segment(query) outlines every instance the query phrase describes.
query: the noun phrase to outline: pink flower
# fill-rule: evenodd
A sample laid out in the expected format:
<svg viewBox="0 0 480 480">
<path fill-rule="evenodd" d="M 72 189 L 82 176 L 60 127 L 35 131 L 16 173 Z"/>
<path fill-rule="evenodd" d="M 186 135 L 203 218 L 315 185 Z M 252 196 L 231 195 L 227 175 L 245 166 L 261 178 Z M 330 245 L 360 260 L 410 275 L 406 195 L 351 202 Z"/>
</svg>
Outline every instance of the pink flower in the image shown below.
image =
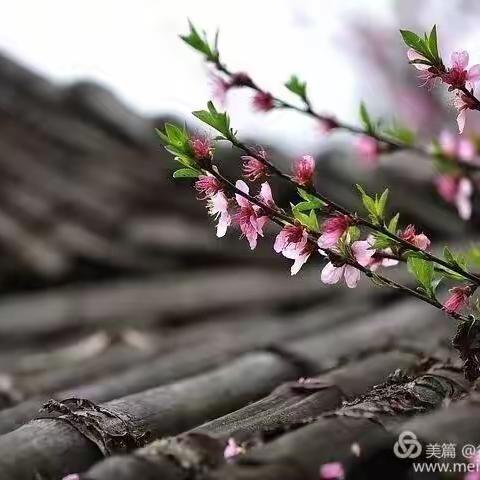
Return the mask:
<svg viewBox="0 0 480 480">
<path fill-rule="evenodd" d="M 447 69 L 447 72 L 442 75 L 442 80 L 446 83 L 450 85 L 449 90 L 465 87 L 472 88 L 475 83 L 480 79 L 480 65 L 475 65 L 467 70 L 469 59 L 469 54 L 465 51 L 456 51 L 451 54 L 451 67 Z"/>
<path fill-rule="evenodd" d="M 438 194 L 448 203 L 454 203 L 457 194 L 458 188 L 458 178 L 451 175 L 444 174 L 436 177 L 434 181 Z"/>
<path fill-rule="evenodd" d="M 239 455 L 245 453 L 245 449 L 242 446 L 238 445 L 234 438 L 229 438 L 226 446 L 224 450 L 224 458 L 227 459 L 227 460 Z"/>
<path fill-rule="evenodd" d="M 243 166 L 243 176 L 253 182 L 259 179 L 267 176 L 268 172 L 268 167 L 258 159 L 252 156 L 243 156 L 240 158 L 244 161 Z M 261 150 L 260 155 L 265 156 L 265 152 Z"/>
<path fill-rule="evenodd" d="M 448 131 L 443 131 L 440 135 L 439 141 L 442 152 L 445 156 L 467 162 L 471 162 L 475 159 L 476 151 L 475 145 L 470 140 L 463 138 Z"/>
<path fill-rule="evenodd" d="M 461 178 L 458 183 L 458 189 L 457 194 L 455 200 L 455 204 L 457 208 L 460 218 L 464 220 L 470 220 L 472 213 L 472 206 L 471 199 L 473 192 L 473 188 L 471 180 L 467 178 Z"/>
<path fill-rule="evenodd" d="M 256 111 L 266 112 L 274 108 L 275 105 L 273 96 L 268 92 L 258 91 L 253 98 L 253 106 Z"/>
<path fill-rule="evenodd" d="M 205 175 L 200 175 L 194 185 L 194 187 L 200 195 L 199 199 L 203 200 L 211 197 L 215 195 L 223 189 L 220 183 L 217 178 L 210 174 Z"/>
<path fill-rule="evenodd" d="M 430 82 L 439 76 L 439 75 L 432 66 L 431 64 L 417 63 L 413 63 L 413 65 L 416 69 L 420 71 L 419 77 L 424 81 L 424 86 Z M 407 56 L 410 62 L 417 60 L 429 62 L 426 58 L 411 48 L 407 50 Z"/>
<path fill-rule="evenodd" d="M 279 233 L 276 238 L 274 245 L 274 250 L 287 258 L 294 260 L 294 263 L 291 268 L 291 274 L 295 275 L 307 261 L 315 248 L 313 245 L 308 242 L 308 233 L 306 229 L 300 225 L 286 225 Z"/>
<path fill-rule="evenodd" d="M 369 136 L 365 135 L 362 135 L 357 138 L 355 145 L 355 148 L 358 156 L 363 166 L 369 168 L 376 167 L 379 162 L 380 147 L 377 140 Z"/>
<path fill-rule="evenodd" d="M 236 194 L 235 197 L 239 208 L 233 217 L 234 221 L 238 224 L 243 236 L 246 237 L 252 250 L 256 247 L 258 236 L 263 236 L 263 228 L 269 217 L 263 212 L 261 208 L 250 201 L 240 194 Z M 267 182 L 262 185 L 259 197 L 266 205 L 270 206 L 274 205 L 270 187 Z M 247 194 L 250 192 L 247 184 L 239 179 L 236 183 L 236 188 Z"/>
<path fill-rule="evenodd" d="M 435 180 L 435 185 L 440 196 L 448 203 L 455 205 L 458 211 L 460 217 L 464 220 L 469 220 L 472 214 L 472 204 L 471 199 L 473 192 L 473 186 L 471 180 L 465 177 L 461 178 L 445 174 L 438 176 Z"/>
<path fill-rule="evenodd" d="M 210 76 L 212 87 L 212 95 L 215 100 L 222 105 L 224 105 L 226 101 L 226 97 L 228 92 L 232 85 L 222 77 L 212 72 Z"/>
<path fill-rule="evenodd" d="M 449 290 L 450 295 L 443 305 L 443 309 L 448 313 L 457 313 L 467 305 L 470 297 L 472 293 L 471 287 L 467 286 L 461 287 L 455 287 Z"/>
<path fill-rule="evenodd" d="M 311 184 L 313 178 L 315 167 L 315 162 L 314 158 L 310 155 L 303 155 L 300 159 L 296 160 L 293 166 L 293 174 L 292 179 L 298 184 L 305 186 Z"/>
<path fill-rule="evenodd" d="M 326 284 L 335 284 L 339 282 L 342 277 L 344 277 L 346 283 L 349 288 L 355 288 L 357 285 L 361 275 L 361 272 L 356 267 L 346 264 L 339 266 L 335 266 L 331 261 L 322 269 L 321 278 L 322 282 Z M 363 266 L 368 266 L 375 251 L 371 249 L 371 244 L 367 241 L 356 241 L 351 246 L 353 257 L 357 263 Z"/>
<path fill-rule="evenodd" d="M 77 474 L 70 474 L 66 476 L 61 480 L 80 480 L 80 476 Z"/>
<path fill-rule="evenodd" d="M 320 480 L 343 480 L 345 473 L 344 468 L 340 462 L 333 462 L 327 463 L 322 465 L 320 469 Z"/>
<path fill-rule="evenodd" d="M 231 76 L 229 82 L 222 77 L 213 72 L 210 74 L 212 86 L 212 92 L 213 96 L 220 104 L 224 105 L 226 101 L 227 94 L 229 90 L 235 87 L 246 87 L 244 86 L 252 87 L 253 83 L 248 74 L 241 72 L 236 73 Z"/>
<path fill-rule="evenodd" d="M 426 57 L 423 56 L 417 52 L 412 48 L 407 49 L 407 56 L 410 62 L 416 61 L 418 60 L 426 62 L 430 63 L 429 62 Z M 413 63 L 413 66 L 417 69 L 421 71 L 428 70 L 431 66 L 430 64 L 420 63 Z"/>
<path fill-rule="evenodd" d="M 272 193 L 271 188 L 267 181 L 261 184 L 260 193 L 259 191 L 258 199 L 265 205 L 271 208 L 276 208 Z"/>
<path fill-rule="evenodd" d="M 286 258 L 294 260 L 294 262 L 291 267 L 291 275 L 295 275 L 299 272 L 302 267 L 308 260 L 312 253 L 315 251 L 315 246 L 308 242 L 302 250 L 287 250 L 282 253 Z"/>
<path fill-rule="evenodd" d="M 371 271 L 376 271 L 380 267 L 389 267 L 398 265 L 399 261 L 395 259 L 389 258 L 387 257 L 393 253 L 390 248 L 384 249 L 380 251 L 375 251 L 374 249 L 375 239 L 373 235 L 369 235 L 367 239 L 368 243 L 371 245 L 371 249 L 374 250 L 374 255 L 371 257 L 371 261 L 368 265 Z M 383 253 L 387 256 L 382 256 Z"/>
<path fill-rule="evenodd" d="M 475 109 L 476 105 L 474 100 L 473 100 L 462 92 L 457 91 L 453 100 L 454 105 L 458 112 L 457 119 L 457 123 L 460 135 L 462 133 L 465 127 L 466 119 L 466 111 L 470 109 Z M 471 90 L 472 94 L 473 94 L 473 89 Z"/>
<path fill-rule="evenodd" d="M 319 238 L 318 242 L 318 246 L 322 249 L 330 248 L 336 245 L 338 241 L 347 230 L 351 223 L 349 216 L 345 215 L 336 215 L 326 219 L 323 224 L 322 229 L 322 234 Z"/>
<path fill-rule="evenodd" d="M 220 191 L 208 199 L 207 203 L 207 207 L 209 214 L 218 220 L 217 229 L 217 237 L 223 237 L 226 233 L 227 229 L 231 224 L 232 219 L 229 210 L 229 203 L 227 198 L 223 192 Z"/>
<path fill-rule="evenodd" d="M 288 250 L 301 251 L 306 245 L 308 241 L 308 234 L 306 230 L 303 226 L 299 225 L 286 225 L 279 233 L 275 239 L 274 248 L 275 252 L 279 253 L 283 253 Z"/>
<path fill-rule="evenodd" d="M 195 158 L 198 160 L 210 160 L 212 156 L 213 152 L 213 145 L 210 139 L 205 136 L 195 136 L 190 139 L 190 145 Z"/>
<path fill-rule="evenodd" d="M 427 236 L 423 233 L 417 234 L 414 225 L 409 224 L 400 234 L 400 238 L 410 243 L 419 249 L 424 251 L 428 249 L 431 243 Z"/>
</svg>

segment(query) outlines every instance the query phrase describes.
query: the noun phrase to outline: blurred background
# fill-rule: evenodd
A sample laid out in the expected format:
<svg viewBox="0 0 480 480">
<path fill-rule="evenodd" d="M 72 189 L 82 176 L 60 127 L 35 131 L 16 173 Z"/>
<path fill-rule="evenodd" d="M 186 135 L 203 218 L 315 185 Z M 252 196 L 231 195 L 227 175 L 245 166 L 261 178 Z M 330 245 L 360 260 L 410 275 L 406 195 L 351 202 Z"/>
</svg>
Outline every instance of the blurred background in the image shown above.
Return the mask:
<svg viewBox="0 0 480 480">
<path fill-rule="evenodd" d="M 333 114 L 340 120 L 357 124 L 358 104 L 363 98 L 375 116 L 400 119 L 427 140 L 445 128 L 456 131 L 455 113 L 442 88 L 421 89 L 414 70 L 408 66 L 398 28 L 422 31 L 437 23 L 442 53 L 461 48 L 470 49 L 472 63 L 480 62 L 477 22 L 480 4 L 473 0 L 440 1 L 386 0 L 320 2 L 313 0 L 244 1 L 84 0 L 80 2 L 54 0 L 2 2 L 0 22 L 0 346 L 0 402 L 9 407 L 32 395 L 80 394 L 88 386 L 175 350 L 177 359 L 194 358 L 181 373 L 183 377 L 215 366 L 234 354 L 314 330 L 345 309 L 345 319 L 401 301 L 395 293 L 372 287 L 364 280 L 355 292 L 321 285 L 318 264 L 290 279 L 288 260 L 272 255 L 273 228 L 253 253 L 235 231 L 219 241 L 203 207 L 187 182 L 172 181 L 173 163 L 152 132 L 169 120 L 193 122 L 189 112 L 203 108 L 213 93 L 208 70 L 198 55 L 177 38 L 188 29 L 187 17 L 212 34 L 220 28 L 220 53 L 230 69 L 248 72 L 264 89 L 295 102 L 283 85 L 292 73 L 307 81 L 315 110 Z M 373 192 L 391 187 L 391 212 L 401 211 L 404 223 L 415 222 L 428 236 L 461 247 L 476 241 L 474 224 L 466 224 L 433 192 L 431 164 L 401 152 L 383 159 L 378 170 L 365 170 L 354 156 L 350 136 L 343 133 L 323 134 L 313 120 L 285 110 L 262 114 L 251 111 L 251 93 L 241 89 L 229 93 L 227 107 L 242 138 L 269 147 L 277 164 L 288 167 L 297 154 L 312 153 L 318 160 L 318 187 L 348 207 L 359 207 L 353 185 L 360 182 Z M 117 381 L 115 389 L 87 389 L 91 399 L 102 401 L 169 380 L 163 376 L 139 384 Z M 239 176 L 238 152 L 225 148 L 219 154 L 228 173 Z M 274 193 L 280 204 L 287 204 L 293 192 L 273 182 Z M 474 114 L 469 119 L 470 133 L 480 125 Z M 259 335 L 252 337 L 252 324 L 259 325 Z M 393 273 L 407 282 L 404 272 Z M 333 356 L 329 367 L 340 359 Z"/>
</svg>

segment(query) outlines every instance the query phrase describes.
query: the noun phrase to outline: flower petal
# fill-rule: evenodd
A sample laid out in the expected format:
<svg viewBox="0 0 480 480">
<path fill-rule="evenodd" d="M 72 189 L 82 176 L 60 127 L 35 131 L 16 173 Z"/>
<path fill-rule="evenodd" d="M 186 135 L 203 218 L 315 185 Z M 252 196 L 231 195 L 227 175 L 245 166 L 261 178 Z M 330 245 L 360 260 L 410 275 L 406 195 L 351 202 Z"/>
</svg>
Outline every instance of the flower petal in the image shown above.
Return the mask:
<svg viewBox="0 0 480 480">
<path fill-rule="evenodd" d="M 243 181 L 238 179 L 235 185 L 237 189 L 247 194 L 249 194 L 249 188 L 247 184 Z M 246 207 L 250 205 L 250 201 L 245 198 L 241 195 L 237 194 L 235 196 L 237 202 L 240 207 Z"/>
<path fill-rule="evenodd" d="M 253 250 L 255 249 L 257 245 L 257 241 L 258 235 L 256 231 L 252 229 L 249 229 L 246 233 L 245 231 L 245 235 L 247 239 L 251 250 Z"/>
<path fill-rule="evenodd" d="M 361 276 L 361 272 L 356 268 L 352 266 L 348 265 L 345 268 L 345 272 L 344 274 L 346 283 L 349 288 L 354 288 L 356 287 Z"/>
<path fill-rule="evenodd" d="M 467 162 L 472 161 L 475 157 L 476 153 L 476 149 L 474 144 L 469 140 L 461 137 L 458 141 L 458 157 L 462 160 Z"/>
<path fill-rule="evenodd" d="M 283 229 L 277 234 L 274 244 L 274 250 L 277 254 L 278 253 L 282 252 L 286 246 L 288 242 L 288 232 Z"/>
<path fill-rule="evenodd" d="M 457 140 L 456 136 L 447 130 L 443 130 L 440 135 L 439 140 L 440 145 L 442 152 L 448 156 L 452 157 L 456 155 Z"/>
<path fill-rule="evenodd" d="M 261 236 L 263 236 L 263 228 L 269 219 L 269 217 L 267 216 L 256 217 L 256 229 L 257 233 Z"/>
<path fill-rule="evenodd" d="M 220 216 L 217 226 L 217 231 L 216 233 L 217 237 L 221 238 L 221 237 L 225 236 L 228 227 L 230 226 L 231 222 L 231 218 L 228 212 L 223 212 Z"/>
<path fill-rule="evenodd" d="M 295 259 L 294 263 L 291 268 L 291 275 L 296 275 L 309 258 L 311 254 L 311 252 L 309 252 L 302 255 L 298 255 Z"/>
<path fill-rule="evenodd" d="M 473 189 L 472 185 L 470 180 L 466 179 L 461 179 L 459 183 L 459 187 L 457 197 L 455 202 L 460 217 L 464 220 L 470 220 L 472 213 L 472 206 L 471 197 Z"/>
<path fill-rule="evenodd" d="M 365 266 L 369 264 L 372 257 L 375 253 L 375 250 L 371 246 L 370 242 L 367 240 L 363 241 L 357 241 L 352 244 L 351 248 L 356 260 L 360 265 Z"/>
<path fill-rule="evenodd" d="M 321 273 L 321 281 L 326 284 L 336 284 L 341 278 L 345 270 L 345 266 L 335 267 L 330 261 L 323 269 Z"/>
<path fill-rule="evenodd" d="M 472 215 L 472 202 L 470 201 L 470 197 L 459 197 L 456 202 L 458 213 L 459 214 L 461 219 L 464 220 L 470 220 L 470 219 Z"/>
<path fill-rule="evenodd" d="M 414 49 L 410 48 L 407 51 L 407 56 L 410 61 L 418 60 L 422 60 L 426 61 L 427 59 L 423 56 L 418 53 L 414 50 Z M 414 67 L 419 70 L 426 70 L 431 67 L 429 65 L 421 64 L 413 64 Z"/>
<path fill-rule="evenodd" d="M 273 199 L 271 188 L 268 182 L 263 182 L 265 183 L 262 183 L 259 196 L 260 196 L 260 198 L 266 205 L 271 207 L 275 205 L 275 203 Z"/>
<path fill-rule="evenodd" d="M 466 119 L 466 112 L 465 110 L 461 110 L 458 115 L 457 118 L 457 123 L 460 135 L 462 133 L 463 133 L 465 127 Z"/>
<path fill-rule="evenodd" d="M 323 233 L 319 238 L 317 243 L 319 247 L 323 249 L 332 247 L 336 244 L 343 233 L 344 232 L 342 232 L 338 230 L 334 230 L 336 231 L 327 232 Z"/>
<path fill-rule="evenodd" d="M 468 71 L 467 77 L 467 81 L 474 83 L 480 80 L 480 64 L 476 64 L 471 67 Z"/>
<path fill-rule="evenodd" d="M 451 62 L 453 67 L 458 69 L 460 70 L 464 70 L 467 68 L 469 60 L 469 56 L 468 52 L 463 50 L 464 51 L 456 51 L 451 54 Z"/>
</svg>

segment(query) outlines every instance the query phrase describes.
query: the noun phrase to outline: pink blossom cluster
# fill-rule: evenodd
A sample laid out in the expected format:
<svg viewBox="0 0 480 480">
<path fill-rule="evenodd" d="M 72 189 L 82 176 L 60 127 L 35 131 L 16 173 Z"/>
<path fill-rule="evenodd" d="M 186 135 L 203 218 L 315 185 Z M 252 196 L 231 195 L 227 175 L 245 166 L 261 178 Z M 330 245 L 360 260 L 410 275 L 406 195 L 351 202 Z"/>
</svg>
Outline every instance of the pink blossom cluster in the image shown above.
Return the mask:
<svg viewBox="0 0 480 480">
<path fill-rule="evenodd" d="M 472 294 L 472 290 L 470 286 L 462 286 L 460 287 L 454 287 L 449 290 L 450 295 L 443 305 L 444 310 L 448 313 L 457 313 L 461 311 L 464 307 L 468 305 L 470 297 Z"/>
<path fill-rule="evenodd" d="M 428 60 L 413 49 L 408 49 L 407 54 L 409 61 L 422 61 L 427 63 L 415 63 L 414 66 L 421 72 L 420 77 L 427 83 L 438 78 L 449 86 L 449 91 L 455 91 L 454 105 L 458 111 L 457 121 L 459 132 L 462 133 L 465 126 L 467 110 L 471 109 L 475 107 L 475 101 L 461 89 L 464 89 L 473 94 L 476 83 L 480 80 L 480 65 L 478 64 L 468 68 L 469 60 L 469 55 L 467 51 L 456 51 L 451 54 L 451 65 L 443 71 L 435 68 L 428 64 Z"/>
<path fill-rule="evenodd" d="M 445 173 L 436 177 L 435 181 L 435 185 L 440 196 L 448 203 L 456 207 L 461 218 L 465 220 L 470 220 L 472 213 L 472 204 L 471 199 L 473 192 L 473 185 L 471 179 L 461 174 L 455 173 L 451 174 Z M 476 148 L 473 142 L 466 138 L 453 135 L 451 132 L 445 131 L 440 134 L 439 143 L 441 153 L 444 157 L 452 161 L 467 165 L 479 165 L 477 155 Z"/>
<path fill-rule="evenodd" d="M 213 87 L 213 95 L 221 104 L 225 104 L 227 95 L 231 89 L 241 87 L 247 87 L 254 88 L 257 90 L 252 99 L 252 106 L 254 110 L 261 112 L 266 112 L 275 108 L 275 99 L 271 93 L 257 89 L 250 77 L 245 73 L 241 72 L 232 75 L 227 79 L 212 72 L 211 76 Z"/>
<path fill-rule="evenodd" d="M 356 287 L 361 276 L 361 267 L 374 271 L 381 267 L 395 266 L 399 261 L 393 257 L 391 249 L 377 251 L 374 246 L 375 241 L 372 235 L 365 240 L 357 240 L 350 243 L 348 232 L 354 222 L 350 216 L 345 214 L 333 214 L 324 220 L 320 234 L 316 240 L 310 234 L 307 228 L 298 221 L 285 224 L 275 239 L 273 249 L 292 261 L 291 274 L 295 276 L 316 250 L 330 259 L 321 272 L 321 281 L 327 284 L 336 284 L 343 278 L 350 289 Z M 217 236 L 224 236 L 229 226 L 236 225 L 247 240 L 252 250 L 256 248 L 259 236 L 264 236 L 263 230 L 272 213 L 280 211 L 273 198 L 270 186 L 267 182 L 263 182 L 256 197 L 251 197 L 249 187 L 242 179 L 235 183 L 236 191 L 233 198 L 229 198 L 218 178 L 210 173 L 199 177 L 195 184 L 200 199 L 206 200 L 209 213 L 217 220 Z M 308 186 L 312 182 L 315 166 L 314 158 L 305 154 L 294 163 L 292 179 L 298 184 Z M 267 174 L 266 154 L 263 150 L 260 156 L 244 156 L 243 172 L 246 177 L 253 181 L 263 177 Z M 417 233 L 412 224 L 399 233 L 401 238 L 421 250 L 429 249 L 430 241 L 424 233 Z M 341 252 L 340 241 L 347 250 L 347 257 Z"/>
<path fill-rule="evenodd" d="M 228 80 L 221 76 L 213 72 L 212 71 L 210 75 L 211 79 L 213 93 L 213 97 L 219 101 L 222 105 L 225 104 L 227 94 L 232 88 L 245 87 L 250 87 L 254 85 L 251 79 L 248 74 L 241 72 L 231 75 Z"/>
<path fill-rule="evenodd" d="M 336 284 L 343 278 L 348 288 L 355 288 L 361 277 L 362 270 L 376 271 L 380 267 L 388 267 L 397 265 L 399 261 L 390 248 L 379 250 L 375 249 L 375 238 L 371 235 L 365 240 L 350 241 L 349 229 L 355 225 L 354 218 L 346 214 L 334 213 L 324 220 L 320 233 L 316 239 L 303 224 L 297 221 L 286 223 L 276 236 L 273 247 L 276 252 L 293 261 L 290 274 L 295 275 L 316 251 L 329 259 L 319 276 L 324 284 Z M 206 201 L 208 211 L 217 221 L 217 236 L 224 236 L 229 226 L 236 225 L 247 240 L 252 250 L 256 248 L 259 236 L 263 237 L 263 230 L 271 216 L 282 211 L 274 201 L 270 185 L 266 182 L 261 183 L 257 196 L 251 197 L 249 187 L 242 179 L 236 182 L 234 196 L 227 195 L 224 186 L 217 176 L 208 173 L 200 176 L 195 183 L 195 188 L 199 195 L 199 199 Z M 243 156 L 243 172 L 245 177 L 253 182 L 268 175 L 269 167 L 265 151 L 261 150 L 254 156 Z M 469 299 L 473 292 L 471 285 L 453 287 L 442 308 L 448 313 L 457 313 L 469 304 Z M 299 185 L 308 186 L 312 183 L 315 167 L 314 159 L 309 155 L 304 155 L 295 162 L 292 169 L 292 180 Z M 463 140 L 444 134 L 440 142 L 443 154 L 455 157 L 462 157 L 464 161 L 473 158 L 472 148 Z M 422 252 L 430 248 L 430 239 L 412 225 L 408 226 L 397 234 L 400 238 Z M 225 455 L 233 455 L 238 449 L 233 440 L 227 444 Z M 202 140 L 199 150 L 202 155 L 211 151 L 211 147 Z"/>
</svg>

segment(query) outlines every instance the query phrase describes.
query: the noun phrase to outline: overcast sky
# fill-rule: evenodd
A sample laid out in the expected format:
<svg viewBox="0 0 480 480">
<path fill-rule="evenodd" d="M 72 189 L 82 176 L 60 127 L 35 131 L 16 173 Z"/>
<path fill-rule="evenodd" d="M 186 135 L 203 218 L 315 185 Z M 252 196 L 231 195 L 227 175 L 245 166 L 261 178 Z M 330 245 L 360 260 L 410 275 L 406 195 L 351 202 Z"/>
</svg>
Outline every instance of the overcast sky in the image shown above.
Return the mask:
<svg viewBox="0 0 480 480">
<path fill-rule="evenodd" d="M 324 112 L 335 112 L 338 117 L 355 121 L 358 100 L 351 68 L 339 45 L 347 19 L 360 14 L 376 20 L 389 18 L 389 0 L 350 1 L 304 0 L 96 0 L 0 0 L 0 47 L 35 69 L 60 82 L 69 82 L 79 78 L 96 80 L 111 88 L 134 108 L 146 113 L 169 111 L 186 114 L 205 105 L 211 94 L 205 68 L 198 56 L 178 39 L 178 34 L 187 31 L 187 18 L 211 32 L 220 27 L 220 48 L 224 61 L 234 70 L 248 71 L 264 88 L 286 96 L 282 83 L 294 72 L 308 81 L 314 103 Z M 267 138 L 283 142 L 287 147 L 304 150 L 319 140 L 309 121 L 283 112 L 273 112 L 265 117 L 251 113 L 249 97 L 245 91 L 231 96 L 228 106 L 235 127 L 247 134 L 263 132 Z"/>
</svg>

